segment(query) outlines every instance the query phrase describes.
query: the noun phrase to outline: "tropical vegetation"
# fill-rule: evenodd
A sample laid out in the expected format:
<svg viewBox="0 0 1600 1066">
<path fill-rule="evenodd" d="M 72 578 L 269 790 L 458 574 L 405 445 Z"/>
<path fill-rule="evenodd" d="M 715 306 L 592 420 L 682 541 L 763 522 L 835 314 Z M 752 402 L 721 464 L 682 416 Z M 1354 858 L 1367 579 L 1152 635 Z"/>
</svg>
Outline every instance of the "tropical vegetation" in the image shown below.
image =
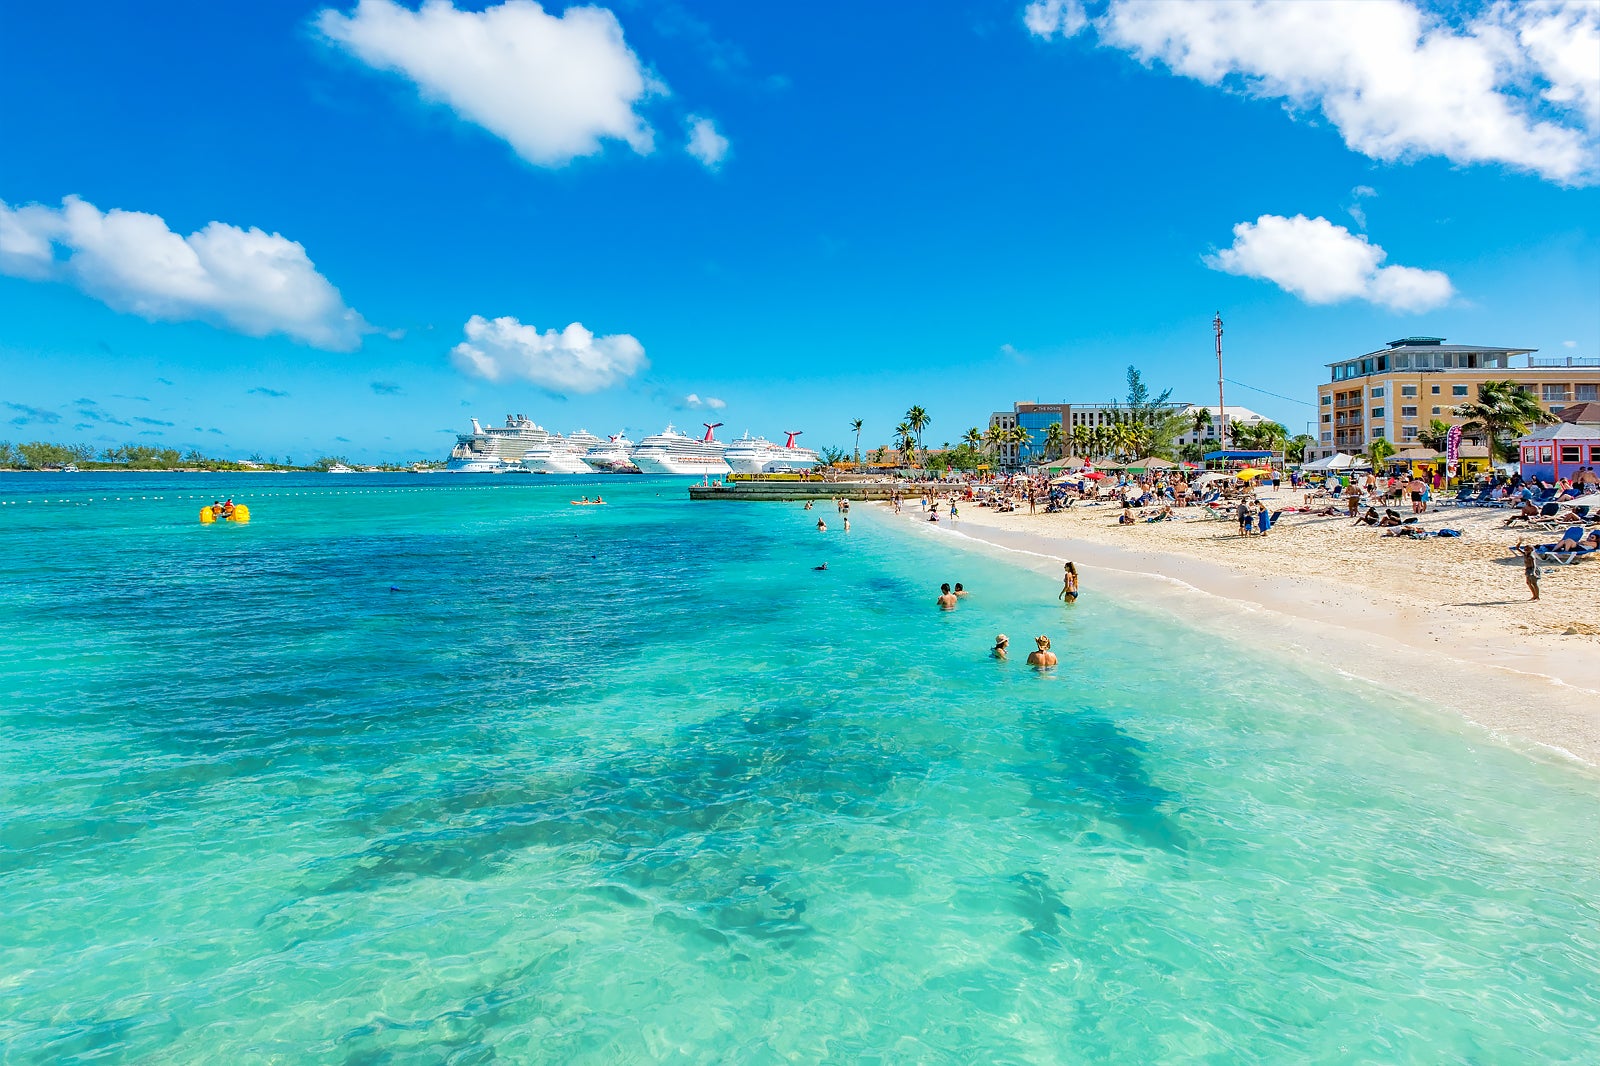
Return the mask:
<svg viewBox="0 0 1600 1066">
<path fill-rule="evenodd" d="M 1454 407 L 1454 414 L 1463 419 L 1463 434 L 1481 439 L 1486 444 L 1491 462 L 1497 459 L 1510 460 L 1516 456 L 1515 440 L 1525 434 L 1533 426 L 1550 420 L 1550 416 L 1530 391 L 1514 381 L 1485 381 L 1480 384 L 1477 400 Z"/>
</svg>

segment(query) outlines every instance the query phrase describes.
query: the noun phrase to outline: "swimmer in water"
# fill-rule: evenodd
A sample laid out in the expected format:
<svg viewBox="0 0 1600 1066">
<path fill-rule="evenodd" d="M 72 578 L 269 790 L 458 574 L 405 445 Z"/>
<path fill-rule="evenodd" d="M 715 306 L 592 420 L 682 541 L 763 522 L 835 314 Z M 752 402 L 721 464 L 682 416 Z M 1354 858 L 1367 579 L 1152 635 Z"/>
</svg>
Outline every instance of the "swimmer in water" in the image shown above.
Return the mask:
<svg viewBox="0 0 1600 1066">
<path fill-rule="evenodd" d="M 964 588 L 962 583 L 958 582 L 954 586 L 954 595 L 959 598 L 964 597 L 969 594 Z"/>
<path fill-rule="evenodd" d="M 819 518 L 816 524 L 817 531 L 821 532 L 825 532 L 827 528 L 824 520 Z"/>
<path fill-rule="evenodd" d="M 850 530 L 850 521 L 847 515 L 843 520 L 843 531 L 848 533 Z"/>
<path fill-rule="evenodd" d="M 1028 655 L 1027 664 L 1042 669 L 1052 668 L 1058 665 L 1058 658 L 1051 650 L 1051 641 L 1046 635 L 1036 636 L 1036 650 Z"/>
<path fill-rule="evenodd" d="M 995 639 L 995 643 L 991 651 L 991 657 L 1001 661 L 1006 661 L 1008 657 L 1008 652 L 1009 638 L 1004 634 L 998 634 Z"/>
<path fill-rule="evenodd" d="M 952 591 L 948 582 L 941 585 L 941 593 L 936 602 L 941 610 L 953 610 L 957 605 L 957 599 L 955 595 Z"/>
<path fill-rule="evenodd" d="M 822 564 L 811 568 L 815 571 L 825 571 L 829 568 L 826 562 Z"/>
</svg>

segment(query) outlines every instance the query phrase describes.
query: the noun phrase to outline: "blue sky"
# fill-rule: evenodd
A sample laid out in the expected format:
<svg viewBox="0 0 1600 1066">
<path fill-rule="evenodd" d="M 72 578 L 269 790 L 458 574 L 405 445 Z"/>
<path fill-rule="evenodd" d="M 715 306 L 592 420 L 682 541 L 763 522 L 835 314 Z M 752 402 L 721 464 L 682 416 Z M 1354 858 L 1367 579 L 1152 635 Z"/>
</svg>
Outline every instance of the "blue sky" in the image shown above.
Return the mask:
<svg viewBox="0 0 1600 1066">
<path fill-rule="evenodd" d="M 1581 356 L 1600 355 L 1600 44 L 1595 5 L 1449 6 L 1449 21 L 1402 0 L 1355 4 L 934 3 L 910 5 L 617 2 L 606 8 L 364 1 L 230 5 L 149 1 L 143 4 L 5 5 L 0 18 L 0 439 L 165 443 L 231 455 L 441 457 L 467 420 L 523 411 L 552 429 L 631 433 L 722 420 L 730 434 L 805 429 L 805 444 L 849 446 L 848 420 L 865 419 L 864 446 L 883 442 L 910 403 L 931 411 L 930 441 L 950 440 L 1014 400 L 1104 401 L 1120 396 L 1128 363 L 1177 397 L 1216 402 L 1210 318 L 1224 314 L 1229 378 L 1229 398 L 1304 430 L 1324 364 L 1414 333 Z"/>
</svg>

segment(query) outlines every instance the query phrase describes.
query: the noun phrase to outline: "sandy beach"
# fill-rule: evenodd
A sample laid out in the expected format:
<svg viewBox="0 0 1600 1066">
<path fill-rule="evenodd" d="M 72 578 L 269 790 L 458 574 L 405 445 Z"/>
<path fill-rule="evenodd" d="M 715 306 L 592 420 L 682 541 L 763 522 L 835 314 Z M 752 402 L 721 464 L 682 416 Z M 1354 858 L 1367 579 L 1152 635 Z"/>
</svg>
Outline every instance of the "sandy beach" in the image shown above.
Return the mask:
<svg viewBox="0 0 1600 1066">
<path fill-rule="evenodd" d="M 1165 599 L 1187 616 L 1278 647 L 1294 646 L 1382 687 L 1448 708 L 1515 743 L 1532 745 L 1600 768 L 1600 561 L 1546 567 L 1539 602 L 1530 602 L 1520 559 L 1506 550 L 1521 537 L 1533 544 L 1556 539 L 1549 533 L 1502 527 L 1506 510 L 1438 507 L 1420 518 L 1422 529 L 1459 528 L 1462 538 L 1392 539 L 1346 518 L 1286 515 L 1266 537 L 1239 538 L 1234 521 L 1208 518 L 1197 508 L 1179 509 L 1177 521 L 1119 526 L 1117 506 L 1079 506 L 1055 514 L 1001 513 L 969 503 L 961 505 L 959 522 L 919 526 L 975 547 L 986 544 L 1047 575 L 1051 596 L 1059 588 L 1060 560 L 1073 559 L 1082 573 L 1084 596 L 1133 592 Z M 1275 507 L 1302 503 L 1302 494 L 1287 491 L 1261 497 Z M 924 517 L 913 499 L 902 516 L 914 521 Z"/>
</svg>

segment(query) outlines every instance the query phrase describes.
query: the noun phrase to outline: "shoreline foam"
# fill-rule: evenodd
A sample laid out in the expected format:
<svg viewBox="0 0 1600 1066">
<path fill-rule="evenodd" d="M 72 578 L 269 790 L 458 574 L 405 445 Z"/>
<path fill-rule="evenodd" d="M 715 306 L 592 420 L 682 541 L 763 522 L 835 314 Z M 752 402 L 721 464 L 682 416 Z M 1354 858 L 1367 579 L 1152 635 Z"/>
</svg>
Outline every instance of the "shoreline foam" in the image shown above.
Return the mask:
<svg viewBox="0 0 1600 1066">
<path fill-rule="evenodd" d="M 900 516 L 906 523 L 966 549 L 1000 553 L 1040 574 L 1052 596 L 1060 584 L 1059 562 L 1072 558 L 1084 574 L 1084 595 L 1106 592 L 1151 600 L 1193 623 L 1225 625 L 1233 635 L 1306 656 L 1388 691 L 1400 693 L 1464 718 L 1518 747 L 1600 768 L 1600 641 L 1585 633 L 1560 637 L 1548 631 L 1536 637 L 1506 630 L 1509 619 L 1487 613 L 1486 605 L 1430 603 L 1418 590 L 1428 583 L 1417 574 L 1386 593 L 1352 579 L 1286 541 L 1245 542 L 1263 567 L 1253 572 L 1228 559 L 1208 558 L 1183 549 L 1191 545 L 1152 537 L 1175 524 L 1115 528 L 1115 508 L 1076 509 L 1056 515 L 1001 514 L 968 504 L 955 528 L 920 521 L 916 510 Z M 1107 542 L 1133 529 L 1150 530 L 1135 546 Z M 1206 524 L 1220 534 L 1234 527 L 1221 522 Z M 1389 541 L 1400 552 L 1423 545 Z M 1523 589 L 1520 567 L 1507 577 Z M 1350 530 L 1352 534 L 1378 538 L 1375 530 Z"/>
</svg>

